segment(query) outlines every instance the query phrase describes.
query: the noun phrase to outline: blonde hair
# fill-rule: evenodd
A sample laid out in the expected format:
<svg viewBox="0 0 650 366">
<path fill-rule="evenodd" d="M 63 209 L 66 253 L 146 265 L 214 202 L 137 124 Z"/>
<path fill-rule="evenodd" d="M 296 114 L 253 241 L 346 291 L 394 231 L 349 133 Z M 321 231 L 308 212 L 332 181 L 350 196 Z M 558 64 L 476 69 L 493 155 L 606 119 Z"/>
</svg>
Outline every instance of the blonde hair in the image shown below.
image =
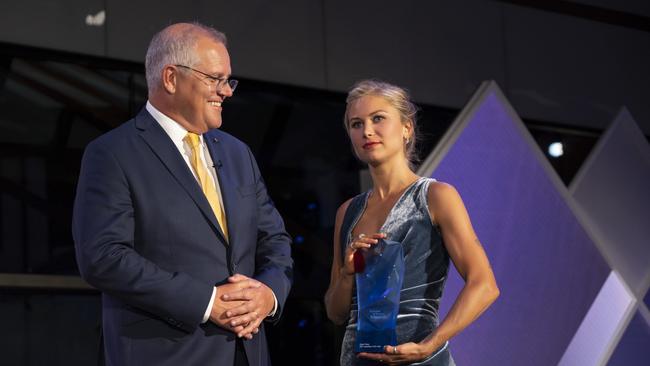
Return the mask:
<svg viewBox="0 0 650 366">
<path fill-rule="evenodd" d="M 351 103 L 360 98 L 366 96 L 376 96 L 384 98 L 387 101 L 399 112 L 401 120 L 403 124 L 410 123 L 412 127 L 412 134 L 405 144 L 405 154 L 411 168 L 413 169 L 418 160 L 415 148 L 417 135 L 417 124 L 416 117 L 418 109 L 410 100 L 410 96 L 407 90 L 389 83 L 377 80 L 369 79 L 357 82 L 349 91 L 346 100 L 346 108 L 344 116 L 344 127 L 349 133 L 349 127 L 348 114 Z"/>
</svg>

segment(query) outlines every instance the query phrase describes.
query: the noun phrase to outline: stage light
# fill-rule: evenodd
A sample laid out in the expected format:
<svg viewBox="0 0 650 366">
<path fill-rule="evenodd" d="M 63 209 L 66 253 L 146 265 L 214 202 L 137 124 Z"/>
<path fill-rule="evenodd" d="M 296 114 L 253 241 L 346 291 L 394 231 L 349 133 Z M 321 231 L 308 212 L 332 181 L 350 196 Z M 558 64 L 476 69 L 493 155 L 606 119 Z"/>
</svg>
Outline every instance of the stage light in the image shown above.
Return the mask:
<svg viewBox="0 0 650 366">
<path fill-rule="evenodd" d="M 304 241 L 305 240 L 303 236 L 299 235 L 297 235 L 294 239 L 294 243 L 297 244 L 302 244 Z"/>
<path fill-rule="evenodd" d="M 311 211 L 315 210 L 317 208 L 317 204 L 312 202 L 307 205 L 307 209 Z"/>
<path fill-rule="evenodd" d="M 548 147 L 548 154 L 552 157 L 557 158 L 563 155 L 564 153 L 564 148 L 562 143 L 560 142 L 552 142 Z"/>
</svg>

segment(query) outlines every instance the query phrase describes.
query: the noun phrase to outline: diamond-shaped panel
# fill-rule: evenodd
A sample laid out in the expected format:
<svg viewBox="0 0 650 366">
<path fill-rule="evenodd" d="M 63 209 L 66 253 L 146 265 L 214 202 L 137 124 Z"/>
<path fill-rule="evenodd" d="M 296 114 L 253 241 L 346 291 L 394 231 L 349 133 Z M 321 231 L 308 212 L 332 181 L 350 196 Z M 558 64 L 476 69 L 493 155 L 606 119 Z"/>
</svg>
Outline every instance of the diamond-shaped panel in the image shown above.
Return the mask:
<svg viewBox="0 0 650 366">
<path fill-rule="evenodd" d="M 650 145 L 628 111 L 623 109 L 600 139 L 576 175 L 570 186 L 570 190 L 576 202 L 584 213 L 586 223 L 597 236 L 600 247 L 611 266 L 621 274 L 628 285 L 641 300 L 650 285 L 650 224 Z"/>
<path fill-rule="evenodd" d="M 618 342 L 618 336 L 623 330 L 634 310 L 635 299 L 633 294 L 624 283 L 620 275 L 613 270 L 607 279 L 564 354 L 558 366 L 591 365 L 603 365 Z"/>
<path fill-rule="evenodd" d="M 641 312 L 637 312 L 630 322 L 618 345 L 608 363 L 607 366 L 647 366 L 650 362 L 650 325 L 649 320 L 644 317 Z"/>
<path fill-rule="evenodd" d="M 621 274 L 626 286 L 632 290 L 632 300 L 638 302 L 640 314 L 649 316 L 647 308 L 647 294 L 650 283 L 650 246 L 648 242 L 650 227 L 647 223 L 650 212 L 650 145 L 628 111 L 624 107 L 595 146 L 571 184 L 570 190 L 587 226 L 595 236 L 596 243 L 612 268 Z M 586 318 L 579 329 L 601 327 L 615 321 L 619 322 L 616 329 L 604 334 L 612 340 L 607 344 L 590 350 L 584 347 L 582 358 L 602 353 L 604 357 L 588 364 L 603 364 L 611 354 L 610 364 L 649 364 L 650 360 L 644 347 L 638 346 L 639 338 L 643 339 L 649 344 L 647 334 L 647 322 L 644 328 L 638 323 L 639 319 L 629 321 L 629 316 L 620 317 L 613 305 L 621 299 L 609 297 L 607 307 L 601 306 L 603 313 L 609 316 L 596 319 Z M 603 336 L 596 332 L 579 332 L 571 344 L 594 344 L 593 340 Z M 573 358 L 571 346 L 564 356 Z"/>
<path fill-rule="evenodd" d="M 482 85 L 451 127 L 447 135 L 423 165 L 419 173 L 453 184 L 463 197 L 478 235 L 484 245 L 493 266 L 502 296 L 481 318 L 451 341 L 451 348 L 458 365 L 548 365 L 557 364 L 605 280 L 610 270 L 576 217 L 567 191 L 495 83 L 487 82 Z M 443 301 L 441 314 L 446 314 L 464 283 L 452 269 Z"/>
</svg>

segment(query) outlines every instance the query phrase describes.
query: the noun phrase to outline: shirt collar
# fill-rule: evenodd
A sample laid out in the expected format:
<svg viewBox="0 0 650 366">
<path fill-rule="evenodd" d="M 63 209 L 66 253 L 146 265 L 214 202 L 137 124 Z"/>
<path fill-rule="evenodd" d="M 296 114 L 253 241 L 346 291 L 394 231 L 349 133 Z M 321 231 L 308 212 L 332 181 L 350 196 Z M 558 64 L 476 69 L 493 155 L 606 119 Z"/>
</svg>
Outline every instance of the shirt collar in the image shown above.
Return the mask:
<svg viewBox="0 0 650 366">
<path fill-rule="evenodd" d="M 153 106 L 148 100 L 145 107 L 145 108 L 159 124 L 177 147 L 180 151 L 184 151 L 184 139 L 188 132 L 187 130 L 183 128 L 180 124 L 164 114 Z M 199 135 L 201 147 L 203 144 L 203 136 Z"/>
</svg>

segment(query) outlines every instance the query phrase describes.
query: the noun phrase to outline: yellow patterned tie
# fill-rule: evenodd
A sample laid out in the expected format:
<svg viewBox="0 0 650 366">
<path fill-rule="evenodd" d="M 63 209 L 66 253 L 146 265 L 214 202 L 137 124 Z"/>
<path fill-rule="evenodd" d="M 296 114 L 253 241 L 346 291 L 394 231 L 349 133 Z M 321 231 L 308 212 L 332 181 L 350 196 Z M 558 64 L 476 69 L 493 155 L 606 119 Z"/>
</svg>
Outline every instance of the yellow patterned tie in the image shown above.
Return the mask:
<svg viewBox="0 0 650 366">
<path fill-rule="evenodd" d="M 194 133 L 188 132 L 184 140 L 190 145 L 192 152 L 190 159 L 191 164 L 198 178 L 201 187 L 211 207 L 224 234 L 226 239 L 228 239 L 228 233 L 225 212 L 222 205 L 213 182 L 210 176 L 200 158 L 200 142 L 199 135 Z"/>
</svg>

